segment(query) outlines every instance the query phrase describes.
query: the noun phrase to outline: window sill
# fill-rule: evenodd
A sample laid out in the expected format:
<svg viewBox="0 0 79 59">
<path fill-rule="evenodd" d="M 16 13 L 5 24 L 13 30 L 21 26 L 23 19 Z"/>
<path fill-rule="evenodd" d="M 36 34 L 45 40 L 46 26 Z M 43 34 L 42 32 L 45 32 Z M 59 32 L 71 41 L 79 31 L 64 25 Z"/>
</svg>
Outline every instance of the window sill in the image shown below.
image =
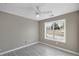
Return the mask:
<svg viewBox="0 0 79 59">
<path fill-rule="evenodd" d="M 64 40 L 58 40 L 52 39 L 54 40 L 47 38 L 44 39 L 46 40 L 53 41 L 62 43 L 66 43 L 66 41 Z"/>
</svg>

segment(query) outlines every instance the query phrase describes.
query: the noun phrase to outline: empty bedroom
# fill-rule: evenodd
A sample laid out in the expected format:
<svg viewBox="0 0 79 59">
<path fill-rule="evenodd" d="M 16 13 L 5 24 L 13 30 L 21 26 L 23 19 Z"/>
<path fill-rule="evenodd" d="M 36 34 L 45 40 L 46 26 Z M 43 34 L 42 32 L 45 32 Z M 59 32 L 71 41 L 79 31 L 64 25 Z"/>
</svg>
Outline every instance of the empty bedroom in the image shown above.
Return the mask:
<svg viewBox="0 0 79 59">
<path fill-rule="evenodd" d="M 0 3 L 0 56 L 79 56 L 79 3 Z"/>
</svg>

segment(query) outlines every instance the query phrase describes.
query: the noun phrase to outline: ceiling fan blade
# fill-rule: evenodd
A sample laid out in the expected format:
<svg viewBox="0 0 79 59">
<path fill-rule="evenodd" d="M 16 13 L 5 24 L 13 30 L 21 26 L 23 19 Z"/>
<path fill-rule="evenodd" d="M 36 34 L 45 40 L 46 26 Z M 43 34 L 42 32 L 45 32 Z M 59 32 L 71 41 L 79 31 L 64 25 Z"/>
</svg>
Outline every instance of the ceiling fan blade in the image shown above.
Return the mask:
<svg viewBox="0 0 79 59">
<path fill-rule="evenodd" d="M 37 11 L 34 11 L 34 12 L 36 15 L 39 14 Z"/>
<path fill-rule="evenodd" d="M 39 5 L 38 7 L 37 5 L 35 11 L 39 13 L 40 13 Z"/>
</svg>

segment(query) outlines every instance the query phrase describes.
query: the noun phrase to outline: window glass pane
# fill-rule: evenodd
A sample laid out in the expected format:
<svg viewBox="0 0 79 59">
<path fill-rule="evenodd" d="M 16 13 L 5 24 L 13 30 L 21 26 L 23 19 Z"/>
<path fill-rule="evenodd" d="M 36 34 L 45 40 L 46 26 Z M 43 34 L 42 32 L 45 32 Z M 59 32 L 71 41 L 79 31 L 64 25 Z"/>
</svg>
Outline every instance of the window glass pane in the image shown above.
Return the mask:
<svg viewBox="0 0 79 59">
<path fill-rule="evenodd" d="M 53 39 L 59 41 L 64 41 L 64 20 L 57 20 L 59 21 L 55 21 L 54 24 L 54 34 Z"/>
<path fill-rule="evenodd" d="M 53 38 L 53 34 L 52 36 L 53 30 L 53 23 L 51 22 L 47 22 L 49 23 L 45 23 L 46 28 L 45 26 L 46 34 L 46 38 L 51 39 Z"/>
</svg>

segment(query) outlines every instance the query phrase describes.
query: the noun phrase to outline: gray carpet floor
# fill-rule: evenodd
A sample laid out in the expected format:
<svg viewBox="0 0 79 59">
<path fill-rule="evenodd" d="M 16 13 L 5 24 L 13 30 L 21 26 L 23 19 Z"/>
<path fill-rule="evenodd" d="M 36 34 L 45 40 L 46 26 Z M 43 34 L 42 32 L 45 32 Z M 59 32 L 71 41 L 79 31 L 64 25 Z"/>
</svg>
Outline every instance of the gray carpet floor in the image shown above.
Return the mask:
<svg viewBox="0 0 79 59">
<path fill-rule="evenodd" d="M 42 44 L 38 43 L 40 44 L 37 44 L 24 48 L 14 51 L 8 53 L 1 56 L 77 56 L 75 55 L 64 51 L 54 48 L 50 47 L 46 45 Z"/>
</svg>

